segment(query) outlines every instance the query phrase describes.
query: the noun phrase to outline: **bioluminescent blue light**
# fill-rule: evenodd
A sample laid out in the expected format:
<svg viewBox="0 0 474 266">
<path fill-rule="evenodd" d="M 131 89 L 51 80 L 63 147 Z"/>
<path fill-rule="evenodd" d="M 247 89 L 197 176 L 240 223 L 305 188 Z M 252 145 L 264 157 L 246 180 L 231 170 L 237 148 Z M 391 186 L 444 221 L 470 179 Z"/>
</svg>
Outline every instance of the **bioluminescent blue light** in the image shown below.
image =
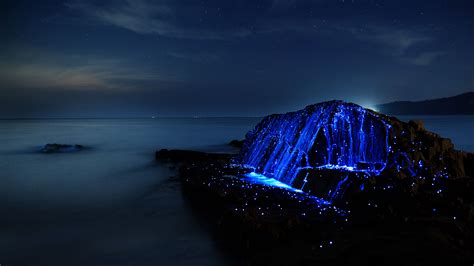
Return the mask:
<svg viewBox="0 0 474 266">
<path fill-rule="evenodd" d="M 254 172 L 250 172 L 250 173 L 244 175 L 246 181 L 250 182 L 250 183 L 263 185 L 271 187 L 274 187 L 286 190 L 300 194 L 315 201 L 318 204 L 324 205 L 328 205 L 332 203 L 329 201 L 309 195 L 301 190 L 299 189 L 294 188 L 288 185 L 273 178 L 270 178 L 260 174 Z"/>
<path fill-rule="evenodd" d="M 246 174 L 245 176 L 248 181 L 252 183 L 261 184 L 269 186 L 282 188 L 288 190 L 299 193 L 302 193 L 303 191 L 292 187 L 273 178 L 271 178 L 264 176 L 264 175 L 253 172 Z"/>
<path fill-rule="evenodd" d="M 338 182 L 334 190 L 330 190 L 328 194 L 328 197 L 331 202 L 336 198 L 342 196 L 343 192 L 344 194 L 344 189 L 346 186 L 348 182 L 349 178 L 348 174 L 346 177 Z"/>
<path fill-rule="evenodd" d="M 272 115 L 267 117 L 252 131 L 247 134 L 244 148 L 241 154 L 242 163 L 253 168 L 255 172 L 277 180 L 292 187 L 296 178 L 305 178 L 303 188 L 310 176 L 305 175 L 309 169 L 333 169 L 348 172 L 364 172 L 377 175 L 386 167 L 389 150 L 388 142 L 390 125 L 383 120 L 378 114 L 354 104 L 350 104 L 339 101 L 333 101 L 310 106 L 300 111 L 279 115 Z"/>
</svg>

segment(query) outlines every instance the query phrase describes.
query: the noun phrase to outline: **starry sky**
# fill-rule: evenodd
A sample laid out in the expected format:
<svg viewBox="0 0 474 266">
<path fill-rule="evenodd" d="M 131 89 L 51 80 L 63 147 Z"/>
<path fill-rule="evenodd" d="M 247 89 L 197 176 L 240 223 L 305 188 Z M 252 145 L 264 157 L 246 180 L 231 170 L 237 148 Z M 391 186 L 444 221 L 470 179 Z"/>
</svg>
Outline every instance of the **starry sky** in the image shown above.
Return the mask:
<svg viewBox="0 0 474 266">
<path fill-rule="evenodd" d="M 474 1 L 452 0 L 397 1 L 369 0 L 205 0 L 120 0 L 110 1 L 74 0 L 59 1 L 49 0 L 1 0 L 0 8 L 0 117 L 124 117 L 153 116 L 257 116 L 300 109 L 306 105 L 332 99 L 341 99 L 367 106 L 397 100 L 417 100 L 455 95 L 474 90 Z"/>
</svg>

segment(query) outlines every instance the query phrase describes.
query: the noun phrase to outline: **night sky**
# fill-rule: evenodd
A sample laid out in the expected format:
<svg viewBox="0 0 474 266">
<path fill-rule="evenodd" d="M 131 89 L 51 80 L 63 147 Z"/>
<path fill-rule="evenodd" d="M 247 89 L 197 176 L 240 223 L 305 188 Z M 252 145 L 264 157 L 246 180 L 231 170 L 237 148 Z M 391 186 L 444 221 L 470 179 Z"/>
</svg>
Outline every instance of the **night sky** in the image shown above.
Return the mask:
<svg viewBox="0 0 474 266">
<path fill-rule="evenodd" d="M 47 1 L 1 0 L 0 6 L 0 117 L 100 117 L 173 116 L 257 116 L 300 109 L 306 105 L 332 99 L 342 99 L 368 106 L 395 100 L 417 100 L 455 95 L 474 89 L 474 1 L 450 0 L 401 1 L 351 0 L 282 0 L 212 1 L 182 0 L 148 1 L 144 0 L 114 1 Z"/>
</svg>

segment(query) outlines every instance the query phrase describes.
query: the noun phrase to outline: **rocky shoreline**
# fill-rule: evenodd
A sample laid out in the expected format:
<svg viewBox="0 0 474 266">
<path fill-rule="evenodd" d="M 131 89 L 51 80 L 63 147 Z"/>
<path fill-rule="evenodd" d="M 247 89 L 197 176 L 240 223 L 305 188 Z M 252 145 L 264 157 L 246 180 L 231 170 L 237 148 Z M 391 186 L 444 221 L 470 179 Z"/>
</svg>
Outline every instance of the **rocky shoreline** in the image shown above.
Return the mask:
<svg viewBox="0 0 474 266">
<path fill-rule="evenodd" d="M 313 166 L 299 169 L 291 183 L 273 183 L 279 180 L 277 172 L 272 172 L 267 163 L 276 157 L 289 158 L 296 152 L 292 151 L 286 155 L 279 152 L 284 149 L 271 141 L 287 138 L 286 145 L 292 141 L 288 137 L 267 132 L 284 132 L 280 122 L 284 120 L 293 121 L 300 119 L 306 124 L 320 106 L 311 106 L 299 113 L 269 116 L 250 133 L 243 142 L 231 141 L 234 147 L 243 147 L 239 155 L 217 154 L 178 150 L 161 150 L 156 153 L 156 160 L 177 166 L 182 188 L 192 207 L 202 213 L 206 224 L 210 224 L 222 248 L 236 257 L 237 265 L 404 265 L 447 264 L 452 265 L 471 264 L 474 260 L 474 203 L 473 154 L 456 151 L 451 141 L 425 130 L 421 122 L 412 121 L 405 123 L 397 119 L 366 110 L 375 120 L 369 124 L 361 123 L 357 132 L 362 132 L 367 125 L 370 132 L 378 125 L 388 125 L 387 135 L 383 135 L 389 147 L 377 157 L 364 156 L 377 162 L 355 162 L 354 167 L 346 165 L 352 162 L 345 157 L 337 157 L 339 161 L 346 160 L 344 166 L 319 167 Z M 250 147 L 263 142 L 265 134 L 269 135 L 268 142 L 259 153 L 261 157 L 256 165 L 249 165 L 245 158 L 256 158 L 254 153 L 248 157 Z M 360 111 L 356 105 L 337 102 L 336 107 L 341 104 L 351 112 Z M 310 148 L 322 151 L 317 145 L 328 147 L 326 143 L 315 141 Z M 297 143 L 303 132 L 300 128 L 293 143 Z M 299 165 L 308 163 L 296 161 L 303 157 L 294 156 L 294 162 Z M 361 149 L 351 153 L 361 157 Z M 333 125 L 333 118 L 329 116 L 327 124 Z M 338 156 L 346 151 L 339 147 Z M 260 175 L 264 168 L 268 177 Z M 384 164 L 383 170 L 378 166 L 379 162 Z M 316 165 L 317 160 L 307 161 Z M 346 126 L 338 122 L 338 128 Z M 334 128 L 327 128 L 328 131 L 334 132 Z"/>
<path fill-rule="evenodd" d="M 441 197 L 431 198 L 429 194 L 421 193 L 414 194 L 401 190 L 382 191 L 374 190 L 367 190 L 354 194 L 341 215 L 330 207 L 320 214 L 320 210 L 310 198 L 294 198 L 294 193 L 286 193 L 281 189 L 256 185 L 252 186 L 244 180 L 228 180 L 229 176 L 242 176 L 242 170 L 227 167 L 232 155 L 199 153 L 192 151 L 157 151 L 157 161 L 179 163 L 179 176 L 183 192 L 191 206 L 199 215 L 203 221 L 211 226 L 215 237 L 225 251 L 236 257 L 239 265 L 381 265 L 423 265 L 431 263 L 446 263 L 454 265 L 468 264 L 473 260 L 474 235 L 472 215 L 474 180 L 470 178 L 460 178 L 446 184 L 446 193 Z M 254 198 L 256 192 L 259 196 Z"/>
</svg>

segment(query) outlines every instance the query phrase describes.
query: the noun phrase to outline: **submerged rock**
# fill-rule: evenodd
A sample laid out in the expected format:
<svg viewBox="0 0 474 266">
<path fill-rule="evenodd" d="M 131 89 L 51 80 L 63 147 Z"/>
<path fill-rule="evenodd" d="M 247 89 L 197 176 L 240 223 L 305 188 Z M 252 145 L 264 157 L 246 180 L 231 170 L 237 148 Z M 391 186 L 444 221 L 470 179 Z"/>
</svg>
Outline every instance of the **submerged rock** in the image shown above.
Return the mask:
<svg viewBox="0 0 474 266">
<path fill-rule="evenodd" d="M 75 145 L 63 144 L 46 144 L 39 150 L 43 153 L 66 153 L 79 151 L 85 148 L 84 147 L 84 146 L 76 144 Z"/>
</svg>

